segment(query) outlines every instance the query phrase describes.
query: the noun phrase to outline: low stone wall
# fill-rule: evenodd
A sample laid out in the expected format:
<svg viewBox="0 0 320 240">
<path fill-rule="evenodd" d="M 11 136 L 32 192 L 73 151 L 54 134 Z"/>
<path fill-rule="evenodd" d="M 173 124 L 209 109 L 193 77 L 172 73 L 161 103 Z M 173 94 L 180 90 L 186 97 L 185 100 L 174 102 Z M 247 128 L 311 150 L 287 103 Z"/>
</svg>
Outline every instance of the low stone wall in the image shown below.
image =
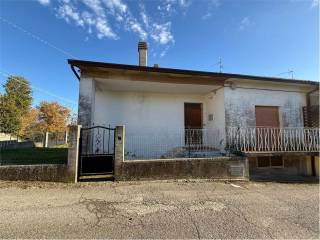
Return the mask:
<svg viewBox="0 0 320 240">
<path fill-rule="evenodd" d="M 70 181 L 70 179 L 67 168 L 67 165 L 63 164 L 45 164 L 41 165 L 16 165 L 0 166 L 0 180 L 6 180 L 13 181 L 17 180 L 26 181 L 49 181 L 62 182 L 66 182 Z"/>
<path fill-rule="evenodd" d="M 234 157 L 215 157 L 213 158 L 189 159 L 144 160 L 135 160 L 123 161 L 115 176 L 115 180 L 147 180 L 170 179 L 186 179 L 193 178 L 216 179 L 220 179 L 233 180 L 237 179 L 246 181 L 249 175 L 248 168 L 248 164 L 246 158 Z"/>
</svg>

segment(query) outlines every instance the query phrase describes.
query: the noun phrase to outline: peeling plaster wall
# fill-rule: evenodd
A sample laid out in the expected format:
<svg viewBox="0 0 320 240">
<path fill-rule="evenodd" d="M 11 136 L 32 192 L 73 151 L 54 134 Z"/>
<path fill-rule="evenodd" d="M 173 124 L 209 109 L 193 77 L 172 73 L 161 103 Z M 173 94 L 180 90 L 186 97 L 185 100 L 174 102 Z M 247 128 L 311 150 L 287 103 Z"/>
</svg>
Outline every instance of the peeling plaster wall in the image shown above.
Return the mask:
<svg viewBox="0 0 320 240">
<path fill-rule="evenodd" d="M 205 96 L 206 102 L 207 115 L 205 116 L 206 118 L 206 128 L 211 129 L 211 128 L 218 129 L 219 129 L 219 138 L 221 142 L 221 150 L 224 149 L 225 143 L 225 111 L 224 104 L 225 106 L 224 97 L 224 88 L 220 88 L 215 92 L 210 93 Z M 213 118 L 212 120 L 208 119 L 210 114 L 212 114 Z"/>
<path fill-rule="evenodd" d="M 305 91 L 294 86 L 286 86 L 276 85 L 269 83 L 264 83 L 263 85 L 252 82 L 251 84 L 245 84 L 237 83 L 235 88 L 225 87 L 225 110 L 226 126 L 255 126 L 255 106 L 279 106 L 279 111 L 280 127 L 299 127 L 303 126 L 302 106 L 306 106 L 306 93 L 297 91 Z M 271 91 L 274 90 L 281 90 L 292 91 L 293 92 L 277 91 Z M 245 88 L 255 88 L 253 89 L 243 89 Z"/>
<path fill-rule="evenodd" d="M 80 82 L 79 100 L 78 117 L 78 123 L 83 126 L 89 126 L 93 124 L 94 122 L 94 116 L 93 111 L 94 113 L 95 97 L 95 90 L 96 92 L 95 85 L 95 81 L 91 78 L 87 78 L 81 77 Z"/>
</svg>

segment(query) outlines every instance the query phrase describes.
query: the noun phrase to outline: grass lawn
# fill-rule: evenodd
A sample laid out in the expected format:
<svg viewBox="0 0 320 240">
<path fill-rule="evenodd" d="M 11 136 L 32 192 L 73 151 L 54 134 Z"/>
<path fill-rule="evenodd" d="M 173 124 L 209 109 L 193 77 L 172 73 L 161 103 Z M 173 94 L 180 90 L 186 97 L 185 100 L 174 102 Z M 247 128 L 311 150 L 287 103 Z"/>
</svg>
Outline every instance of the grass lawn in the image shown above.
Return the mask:
<svg viewBox="0 0 320 240">
<path fill-rule="evenodd" d="M 62 164 L 67 163 L 67 156 L 68 148 L 29 148 L 27 149 L 12 149 L 0 150 L 0 165 L 11 165 L 11 164 L 15 165 L 46 164 Z"/>
</svg>

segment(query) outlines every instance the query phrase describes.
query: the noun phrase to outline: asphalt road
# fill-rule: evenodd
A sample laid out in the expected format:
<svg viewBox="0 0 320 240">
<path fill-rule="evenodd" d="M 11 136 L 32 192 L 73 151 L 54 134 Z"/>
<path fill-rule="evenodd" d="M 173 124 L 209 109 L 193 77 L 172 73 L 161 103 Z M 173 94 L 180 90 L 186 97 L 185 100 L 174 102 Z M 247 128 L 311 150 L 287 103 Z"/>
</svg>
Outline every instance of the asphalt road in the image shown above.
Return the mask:
<svg viewBox="0 0 320 240">
<path fill-rule="evenodd" d="M 319 238 L 319 184 L 245 183 L 229 183 L 202 181 L 157 181 L 155 182 L 88 183 L 73 184 L 8 182 L 0 182 L 0 238 L 200 238 L 293 238 L 302 239 Z"/>
</svg>

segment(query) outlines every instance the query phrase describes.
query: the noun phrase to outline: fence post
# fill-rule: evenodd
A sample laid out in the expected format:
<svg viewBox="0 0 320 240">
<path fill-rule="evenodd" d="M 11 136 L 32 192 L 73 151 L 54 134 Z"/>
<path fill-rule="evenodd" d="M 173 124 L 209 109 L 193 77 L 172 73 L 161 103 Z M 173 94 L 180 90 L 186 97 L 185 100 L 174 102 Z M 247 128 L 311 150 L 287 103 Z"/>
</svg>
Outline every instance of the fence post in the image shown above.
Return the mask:
<svg viewBox="0 0 320 240">
<path fill-rule="evenodd" d="M 80 139 L 80 135 L 81 125 L 71 125 L 73 126 L 69 126 L 69 132 L 68 151 L 67 174 L 67 179 L 71 182 L 77 182 L 78 176 L 78 165 L 79 153 Z"/>
<path fill-rule="evenodd" d="M 47 149 L 48 145 L 49 134 L 46 130 L 45 134 L 44 145 L 45 149 L 46 147 Z"/>
<path fill-rule="evenodd" d="M 68 142 L 68 131 L 66 129 L 65 133 L 65 137 L 64 142 L 66 145 Z"/>
<path fill-rule="evenodd" d="M 121 178 L 122 174 L 122 167 L 124 159 L 124 155 L 125 139 L 125 126 L 117 126 L 115 132 L 115 145 L 114 168 L 114 176 L 115 180 L 119 180 Z"/>
</svg>

